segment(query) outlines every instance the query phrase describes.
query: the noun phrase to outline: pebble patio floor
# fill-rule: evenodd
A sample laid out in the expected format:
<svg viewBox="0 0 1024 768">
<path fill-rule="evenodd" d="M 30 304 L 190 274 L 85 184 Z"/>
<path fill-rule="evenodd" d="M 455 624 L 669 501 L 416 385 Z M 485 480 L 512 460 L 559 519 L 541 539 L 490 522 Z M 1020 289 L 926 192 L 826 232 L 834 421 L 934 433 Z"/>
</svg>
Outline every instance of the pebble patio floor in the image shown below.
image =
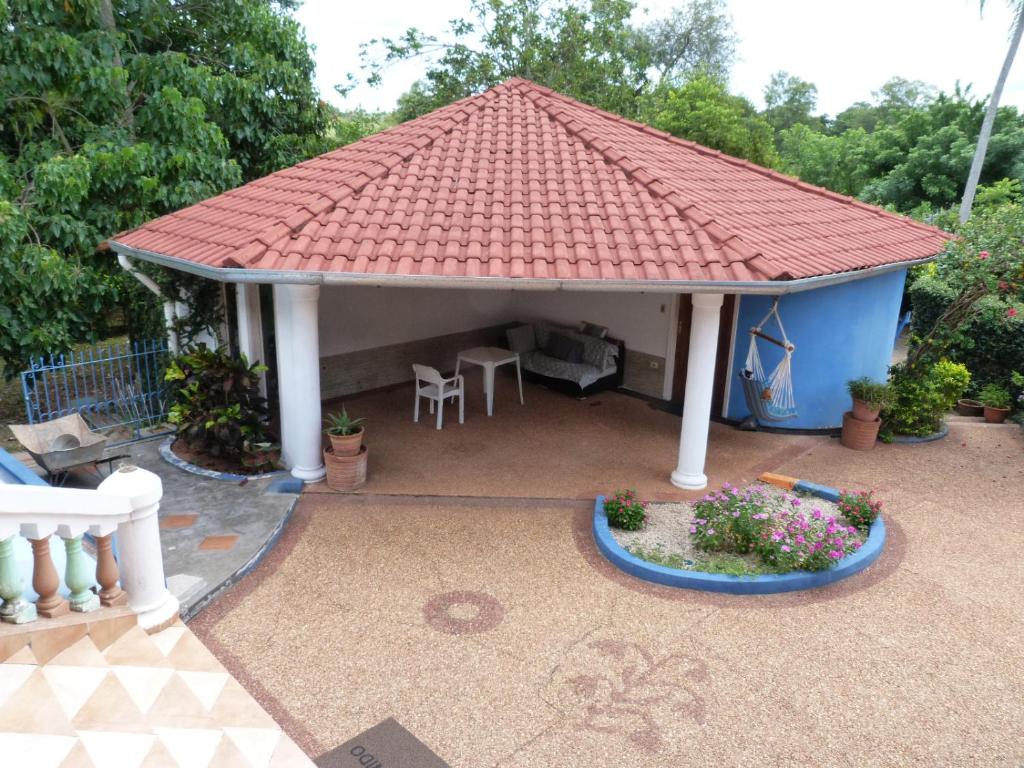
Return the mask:
<svg viewBox="0 0 1024 768">
<path fill-rule="evenodd" d="M 891 539 L 879 563 L 844 583 L 811 592 L 757 598 L 721 596 L 656 587 L 621 575 L 600 558 L 589 535 L 590 504 L 577 500 L 432 499 L 304 494 L 280 544 L 257 569 L 189 625 L 313 758 L 392 715 L 454 767 L 580 765 L 762 766 L 1019 766 L 1024 758 L 1024 623 L 1022 537 L 1024 522 L 1024 430 L 955 423 L 947 440 L 923 445 L 884 446 L 863 454 L 845 450 L 834 440 L 815 440 L 773 469 L 841 487 L 874 487 L 885 502 Z"/>
</svg>

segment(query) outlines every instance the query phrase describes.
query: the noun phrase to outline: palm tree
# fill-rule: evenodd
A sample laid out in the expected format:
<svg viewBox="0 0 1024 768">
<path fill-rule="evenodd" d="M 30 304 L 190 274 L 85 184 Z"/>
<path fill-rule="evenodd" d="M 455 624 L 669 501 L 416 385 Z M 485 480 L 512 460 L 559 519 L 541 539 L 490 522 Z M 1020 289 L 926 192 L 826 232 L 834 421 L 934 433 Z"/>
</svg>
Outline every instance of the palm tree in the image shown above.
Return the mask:
<svg viewBox="0 0 1024 768">
<path fill-rule="evenodd" d="M 969 218 L 993 126 L 998 109 L 1002 91 L 1013 63 L 1024 29 L 1024 0 L 1010 0 L 1010 4 L 1015 10 L 1014 25 L 1009 47 L 996 83 L 988 103 L 966 185 L 959 213 L 959 219 L 962 224 Z M 979 0 L 980 10 L 984 10 L 985 0 Z"/>
</svg>

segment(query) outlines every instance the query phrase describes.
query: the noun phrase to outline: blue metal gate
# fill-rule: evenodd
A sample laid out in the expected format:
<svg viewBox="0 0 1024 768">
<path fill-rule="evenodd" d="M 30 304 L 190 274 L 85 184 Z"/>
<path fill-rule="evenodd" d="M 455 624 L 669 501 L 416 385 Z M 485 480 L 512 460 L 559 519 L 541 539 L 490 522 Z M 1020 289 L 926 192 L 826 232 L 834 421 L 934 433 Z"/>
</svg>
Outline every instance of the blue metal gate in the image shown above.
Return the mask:
<svg viewBox="0 0 1024 768">
<path fill-rule="evenodd" d="M 163 378 L 170 354 L 165 339 L 96 347 L 30 361 L 30 369 L 20 373 L 28 423 L 39 423 L 74 413 L 80 413 L 95 431 L 110 432 L 114 442 L 127 442 L 141 437 L 143 429 L 152 430 L 165 423 L 169 406 L 168 388 Z M 149 434 L 160 434 L 158 428 Z"/>
</svg>

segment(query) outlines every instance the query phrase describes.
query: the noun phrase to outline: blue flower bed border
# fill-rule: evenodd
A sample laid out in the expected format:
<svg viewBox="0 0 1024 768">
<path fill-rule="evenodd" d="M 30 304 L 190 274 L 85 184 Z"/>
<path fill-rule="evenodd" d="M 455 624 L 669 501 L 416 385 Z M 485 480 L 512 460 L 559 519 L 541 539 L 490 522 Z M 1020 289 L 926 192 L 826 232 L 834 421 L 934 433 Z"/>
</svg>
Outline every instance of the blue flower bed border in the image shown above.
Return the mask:
<svg viewBox="0 0 1024 768">
<path fill-rule="evenodd" d="M 886 528 L 881 516 L 872 524 L 867 540 L 857 552 L 842 559 L 833 567 L 823 571 L 796 571 L 785 574 L 770 574 L 746 577 L 675 569 L 646 561 L 628 552 L 615 539 L 610 530 L 603 506 L 604 496 L 597 496 L 594 509 L 593 530 L 598 550 L 617 568 L 640 579 L 667 586 L 739 595 L 764 595 L 822 587 L 849 577 L 865 569 L 877 560 L 882 552 L 886 537 Z M 837 489 L 799 480 L 793 488 L 835 502 L 840 494 Z"/>
<path fill-rule="evenodd" d="M 257 480 L 288 475 L 288 470 L 277 470 L 265 473 L 248 475 L 210 470 L 187 462 L 175 455 L 171 448 L 176 436 L 172 436 L 160 444 L 159 451 L 161 457 L 170 464 L 186 472 L 197 475 L 223 481 L 238 482 L 245 480 Z"/>
</svg>

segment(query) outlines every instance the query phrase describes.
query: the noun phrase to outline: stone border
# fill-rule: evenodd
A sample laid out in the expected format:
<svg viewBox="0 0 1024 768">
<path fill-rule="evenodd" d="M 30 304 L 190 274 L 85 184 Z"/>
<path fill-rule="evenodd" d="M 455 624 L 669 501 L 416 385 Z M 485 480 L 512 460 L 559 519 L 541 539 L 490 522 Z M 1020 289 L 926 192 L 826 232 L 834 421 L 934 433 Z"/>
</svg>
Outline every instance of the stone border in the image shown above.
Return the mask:
<svg viewBox="0 0 1024 768">
<path fill-rule="evenodd" d="M 174 454 L 171 447 L 177 436 L 172 435 L 159 445 L 159 453 L 166 462 L 183 471 L 200 476 L 216 480 L 234 482 L 240 482 L 244 480 L 258 480 L 286 475 L 290 472 L 285 469 L 264 473 L 248 475 L 226 472 L 220 472 L 204 468 L 187 462 Z"/>
<path fill-rule="evenodd" d="M 938 432 L 923 436 L 899 435 L 893 435 L 891 442 L 893 444 L 911 444 L 926 443 L 936 441 L 945 438 L 949 432 L 949 428 L 948 424 L 944 422 L 942 427 Z"/>
<path fill-rule="evenodd" d="M 810 589 L 834 583 L 860 572 L 876 561 L 882 553 L 886 537 L 886 527 L 881 517 L 877 518 L 870 528 L 868 538 L 858 551 L 841 559 L 836 566 L 822 571 L 796 571 L 785 574 L 768 574 L 748 577 L 673 569 L 646 561 L 631 554 L 616 541 L 610 530 L 603 507 L 604 497 L 598 496 L 595 502 L 593 518 L 593 534 L 598 549 L 606 559 L 622 571 L 640 579 L 667 586 L 738 595 L 763 595 Z M 803 481 L 797 481 L 793 488 L 833 501 L 838 500 L 839 490 Z"/>
</svg>

